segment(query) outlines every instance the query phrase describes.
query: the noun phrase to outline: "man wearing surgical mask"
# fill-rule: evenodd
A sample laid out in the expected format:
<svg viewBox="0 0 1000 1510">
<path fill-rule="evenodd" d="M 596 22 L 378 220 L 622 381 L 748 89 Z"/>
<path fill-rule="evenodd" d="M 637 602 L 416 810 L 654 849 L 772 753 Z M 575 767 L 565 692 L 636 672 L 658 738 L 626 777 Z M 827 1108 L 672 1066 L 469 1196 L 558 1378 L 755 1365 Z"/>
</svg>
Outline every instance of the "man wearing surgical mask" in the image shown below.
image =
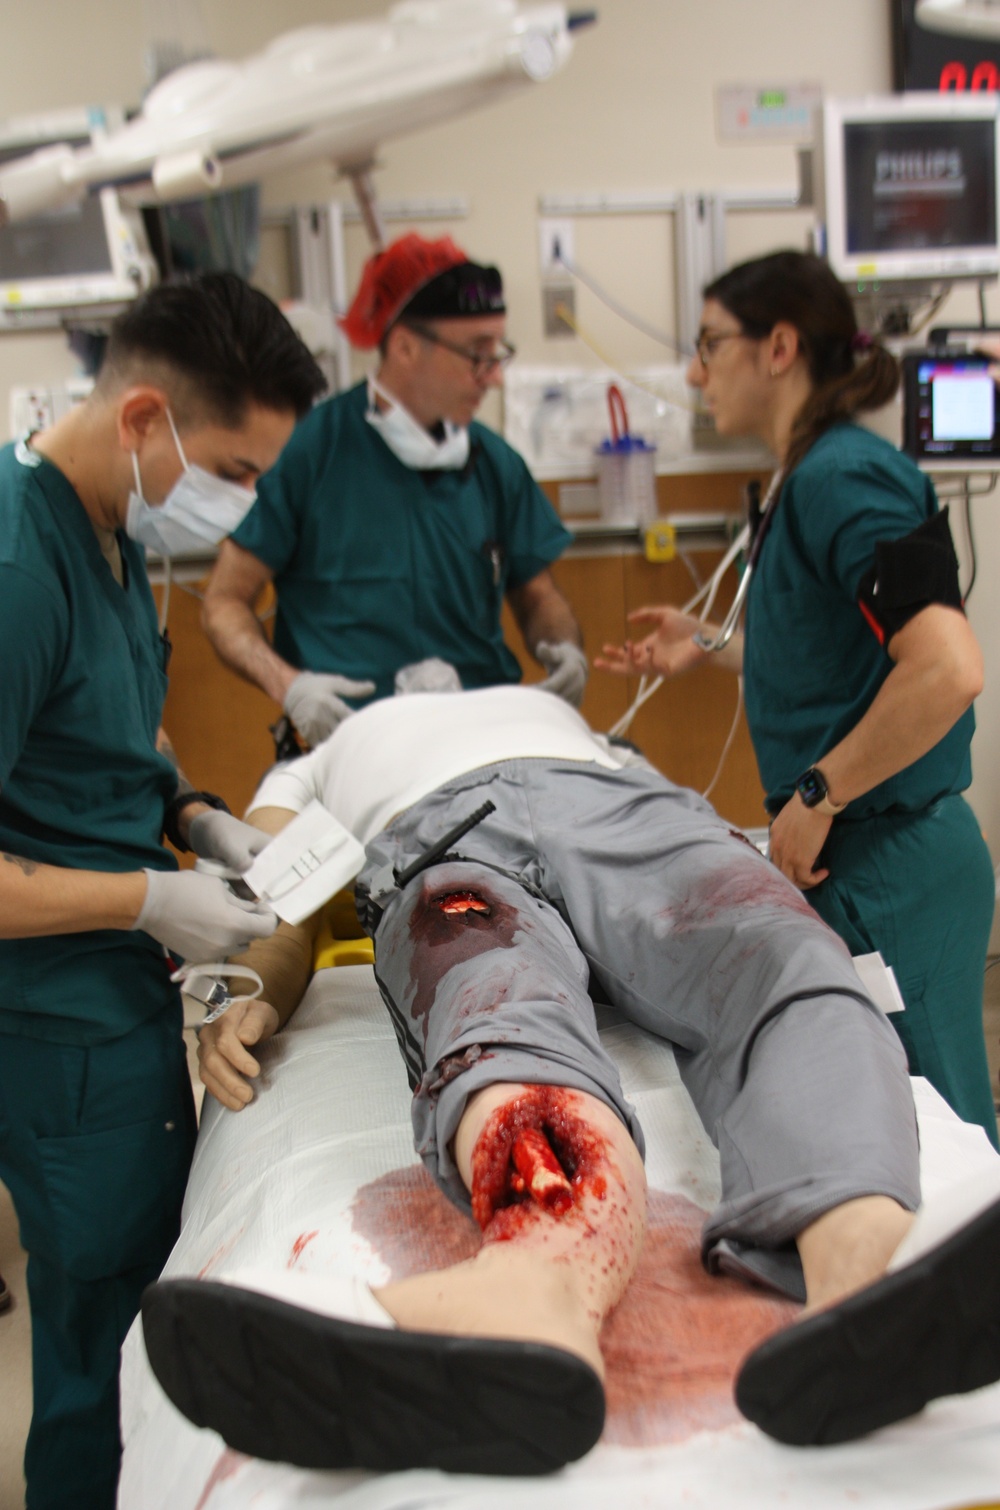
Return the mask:
<svg viewBox="0 0 1000 1510">
<path fill-rule="evenodd" d="M 217 877 L 181 871 L 162 839 L 233 858 L 244 829 L 217 798 L 193 791 L 180 774 L 159 725 L 166 685 L 166 654 L 145 569 L 145 545 L 165 555 L 217 542 L 251 507 L 253 490 L 323 386 L 322 374 L 275 305 L 233 275 L 215 274 L 147 293 L 114 325 L 93 395 L 50 428 L 0 451 L 0 1177 L 13 1196 L 25 1249 L 32 1316 L 34 1412 L 24 1461 L 30 1510 L 113 1510 L 118 1468 L 118 1351 L 145 1284 L 159 1272 L 176 1236 L 195 1130 L 179 1000 L 166 951 L 197 961 L 221 957 L 273 932 L 278 920 L 266 906 L 239 901 Z"/>
<path fill-rule="evenodd" d="M 571 539 L 516 452 L 473 417 L 514 353 L 506 341 L 503 287 L 498 269 L 475 264 L 448 238 L 430 242 L 411 232 L 370 258 L 342 327 L 356 348 L 379 351 L 378 370 L 368 381 L 316 407 L 262 487 L 254 509 L 223 545 L 205 598 L 204 628 L 224 661 L 278 702 L 304 743 L 317 746 L 360 701 L 393 694 L 402 669 L 426 662 L 453 668 L 453 683 L 468 688 L 520 681 L 520 666 L 504 642 L 500 612 L 507 599 L 528 651 L 548 673 L 541 685 L 579 707 L 588 671 L 579 625 L 548 569 Z M 274 580 L 278 605 L 273 645 L 266 640 L 252 607 L 265 584 Z"/>
</svg>

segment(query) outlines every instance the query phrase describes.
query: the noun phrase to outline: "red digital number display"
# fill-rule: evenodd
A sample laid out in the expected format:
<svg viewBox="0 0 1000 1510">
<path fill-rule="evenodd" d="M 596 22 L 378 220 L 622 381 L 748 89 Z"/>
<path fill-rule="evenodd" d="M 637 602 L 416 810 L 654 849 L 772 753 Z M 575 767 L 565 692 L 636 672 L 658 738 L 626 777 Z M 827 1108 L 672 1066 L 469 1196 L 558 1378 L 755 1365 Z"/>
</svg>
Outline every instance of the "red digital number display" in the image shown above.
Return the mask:
<svg viewBox="0 0 1000 1510">
<path fill-rule="evenodd" d="M 943 92 L 951 92 L 978 91 L 983 92 L 996 91 L 1000 85 L 1000 72 L 994 62 L 987 60 L 975 63 L 970 75 L 967 65 L 959 61 L 949 61 L 942 66 L 939 81 L 939 89 Z"/>
</svg>

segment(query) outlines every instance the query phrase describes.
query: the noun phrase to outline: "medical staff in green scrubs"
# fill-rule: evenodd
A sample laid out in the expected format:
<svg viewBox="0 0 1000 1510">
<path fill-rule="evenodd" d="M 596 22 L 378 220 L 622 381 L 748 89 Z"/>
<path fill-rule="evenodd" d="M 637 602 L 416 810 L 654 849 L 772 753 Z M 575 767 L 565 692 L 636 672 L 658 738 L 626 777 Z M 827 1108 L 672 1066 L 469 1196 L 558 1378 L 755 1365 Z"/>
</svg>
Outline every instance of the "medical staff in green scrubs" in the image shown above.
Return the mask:
<svg viewBox="0 0 1000 1510">
<path fill-rule="evenodd" d="M 166 951 L 198 960 L 220 957 L 272 932 L 278 920 L 266 906 L 238 901 L 216 877 L 179 871 L 162 833 L 204 853 L 234 855 L 244 827 L 183 781 L 160 727 L 169 646 L 160 632 L 145 567 L 145 545 L 168 555 L 219 539 L 249 507 L 255 486 L 323 385 L 317 366 L 275 306 L 240 280 L 226 273 L 152 290 L 116 322 L 93 395 L 54 426 L 0 451 L 0 1067 L 0 1177 L 11 1191 L 25 1248 L 32 1319 L 34 1409 L 25 1457 L 28 1510 L 112 1510 L 119 1468 L 118 1353 L 145 1284 L 158 1274 L 176 1236 L 195 1128 L 179 1001 Z"/>
<path fill-rule="evenodd" d="M 708 659 L 744 674 L 748 722 L 772 820 L 769 855 L 858 956 L 878 951 L 895 974 L 906 1008 L 892 1016 L 914 1073 L 926 1076 L 964 1119 L 981 1124 L 996 1145 L 997 1124 L 984 1043 L 981 987 L 994 905 L 994 872 L 979 826 L 961 794 L 971 782 L 972 703 L 982 686 L 982 655 L 962 609 L 956 553 L 929 480 L 891 444 L 853 422 L 856 414 L 887 404 L 899 384 L 898 364 L 882 344 L 858 330 L 850 299 L 824 262 L 806 254 L 784 251 L 735 267 L 708 287 L 689 383 L 700 389 L 720 434 L 750 436 L 765 442 L 779 461 L 749 587 L 745 632 L 713 655 L 691 639 L 700 624 L 670 608 L 643 610 L 633 618 L 656 624 L 646 641 L 607 652 L 604 664 L 615 670 L 651 669 L 673 676 Z"/>
<path fill-rule="evenodd" d="M 222 659 L 277 701 L 308 745 L 320 743 L 360 699 L 391 695 L 400 669 L 433 658 L 447 663 L 467 688 L 521 680 L 519 664 L 504 643 L 500 614 L 506 596 L 528 649 L 550 674 L 543 685 L 579 706 L 588 670 L 579 627 L 548 569 L 571 539 L 516 452 L 472 416 L 514 352 L 505 341 L 505 308 L 499 272 L 471 262 L 447 237 L 432 243 L 410 233 L 370 260 L 343 327 L 356 347 L 381 350 L 377 376 L 315 409 L 260 490 L 256 506 L 222 548 L 206 595 L 204 626 Z M 278 600 L 273 646 L 267 642 L 252 608 L 262 589 L 273 579 Z"/>
</svg>

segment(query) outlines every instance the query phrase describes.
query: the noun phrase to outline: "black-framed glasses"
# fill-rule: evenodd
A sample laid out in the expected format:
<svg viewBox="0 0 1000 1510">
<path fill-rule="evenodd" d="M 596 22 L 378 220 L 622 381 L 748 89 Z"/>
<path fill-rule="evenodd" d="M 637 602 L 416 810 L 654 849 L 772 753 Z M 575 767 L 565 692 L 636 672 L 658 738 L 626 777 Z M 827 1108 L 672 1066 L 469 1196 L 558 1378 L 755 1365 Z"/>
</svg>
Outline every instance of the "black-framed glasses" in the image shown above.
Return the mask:
<svg viewBox="0 0 1000 1510">
<path fill-rule="evenodd" d="M 707 367 L 719 346 L 724 342 L 731 339 L 756 339 L 745 332 L 739 331 L 712 333 L 714 332 L 700 331 L 695 344 L 695 352 L 702 366 Z"/>
<path fill-rule="evenodd" d="M 507 341 L 499 341 L 491 352 L 485 352 L 470 350 L 446 339 L 422 324 L 413 323 L 408 325 L 416 334 L 466 360 L 471 364 L 474 377 L 478 380 L 487 377 L 497 370 L 503 370 L 509 364 L 516 354 L 516 348 Z"/>
</svg>

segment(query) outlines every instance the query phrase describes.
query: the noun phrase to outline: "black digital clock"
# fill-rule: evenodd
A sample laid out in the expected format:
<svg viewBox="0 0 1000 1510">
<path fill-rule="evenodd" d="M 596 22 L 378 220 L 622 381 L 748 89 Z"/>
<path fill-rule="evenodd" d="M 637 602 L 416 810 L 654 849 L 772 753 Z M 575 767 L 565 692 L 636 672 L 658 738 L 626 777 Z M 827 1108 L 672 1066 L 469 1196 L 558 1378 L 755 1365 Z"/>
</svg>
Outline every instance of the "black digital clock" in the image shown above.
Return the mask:
<svg viewBox="0 0 1000 1510">
<path fill-rule="evenodd" d="M 931 30 L 919 24 L 916 18 L 916 0 L 891 0 L 893 29 L 894 87 L 902 91 L 927 90 L 991 92 L 1000 88 L 1000 47 L 979 39 L 951 35 Z"/>
</svg>

